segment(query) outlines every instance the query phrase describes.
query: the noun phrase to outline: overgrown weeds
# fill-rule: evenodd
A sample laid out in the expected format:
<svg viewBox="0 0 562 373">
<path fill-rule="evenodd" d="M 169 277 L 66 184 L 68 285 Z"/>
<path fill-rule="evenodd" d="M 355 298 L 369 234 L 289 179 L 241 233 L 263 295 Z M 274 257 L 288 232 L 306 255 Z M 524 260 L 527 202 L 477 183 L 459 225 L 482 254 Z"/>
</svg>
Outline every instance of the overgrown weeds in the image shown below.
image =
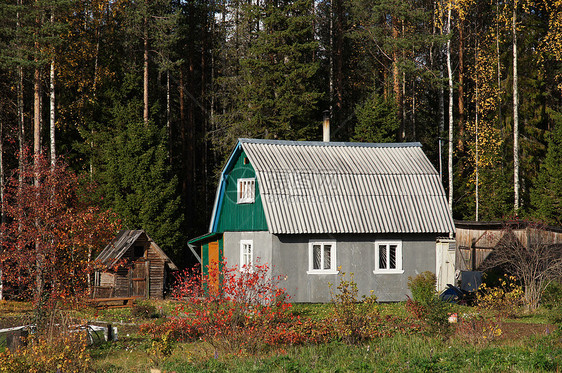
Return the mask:
<svg viewBox="0 0 562 373">
<path fill-rule="evenodd" d="M 339 283 L 335 289 L 333 284 L 329 284 L 331 290 L 331 294 L 333 309 L 332 318 L 336 333 L 345 343 L 355 344 L 363 342 L 379 336 L 381 330 L 380 326 L 381 320 L 376 301 L 377 299 L 373 292 L 368 296 L 358 297 L 358 290 L 356 282 L 354 280 L 354 274 L 350 273 L 348 278 L 346 278 L 346 273 L 340 271 L 338 275 L 339 279 Z"/>
<path fill-rule="evenodd" d="M 406 303 L 406 307 L 410 313 L 414 318 L 423 322 L 425 327 L 425 331 L 430 335 L 438 335 L 445 339 L 449 338 L 452 331 L 448 319 L 450 311 L 450 305 L 440 300 L 435 290 L 436 282 L 436 276 L 432 272 L 426 271 L 413 278 L 409 276 L 408 286 L 412 293 L 413 299 L 409 298 Z"/>
<path fill-rule="evenodd" d="M 86 329 L 81 327 L 77 321 L 70 317 L 68 312 L 53 307 L 40 325 L 33 329 L 31 334 L 23 339 L 20 347 L 15 351 L 6 350 L 0 354 L 0 372 L 11 372 L 15 373 L 24 372 L 84 372 L 90 369 L 92 361 L 87 347 L 88 341 Z"/>
</svg>

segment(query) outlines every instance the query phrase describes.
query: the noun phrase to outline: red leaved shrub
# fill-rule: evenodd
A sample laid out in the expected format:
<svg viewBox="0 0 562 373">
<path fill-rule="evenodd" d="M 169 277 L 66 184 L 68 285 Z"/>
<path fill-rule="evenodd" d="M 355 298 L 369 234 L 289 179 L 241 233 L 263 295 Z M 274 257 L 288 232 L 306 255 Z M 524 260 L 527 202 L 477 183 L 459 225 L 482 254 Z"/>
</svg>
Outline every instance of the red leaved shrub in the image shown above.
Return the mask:
<svg viewBox="0 0 562 373">
<path fill-rule="evenodd" d="M 323 339 L 311 331 L 317 329 L 317 325 L 306 328 L 299 317 L 290 312 L 291 305 L 288 301 L 289 297 L 285 289 L 279 286 L 280 278 L 272 275 L 272 271 L 267 264 L 256 264 L 249 268 L 228 267 L 224 262 L 221 266 L 208 267 L 208 275 L 202 276 L 197 268 L 184 271 L 179 276 L 173 293 L 175 298 L 179 301 L 175 317 L 161 325 L 145 325 L 141 330 L 154 336 L 161 335 L 169 331 L 173 337 L 179 340 L 190 340 L 201 339 L 213 345 L 216 349 L 231 352 L 255 352 L 268 346 L 307 343 L 317 338 Z M 208 279 L 221 278 L 220 285 L 214 284 Z"/>
</svg>

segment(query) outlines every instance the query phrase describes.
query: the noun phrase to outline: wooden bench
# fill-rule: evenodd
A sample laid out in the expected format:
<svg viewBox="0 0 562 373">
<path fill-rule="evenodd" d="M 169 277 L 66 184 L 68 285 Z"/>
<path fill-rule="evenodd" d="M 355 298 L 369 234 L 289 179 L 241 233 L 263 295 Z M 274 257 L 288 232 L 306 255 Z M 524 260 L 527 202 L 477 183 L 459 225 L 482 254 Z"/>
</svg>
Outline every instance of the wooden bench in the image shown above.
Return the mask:
<svg viewBox="0 0 562 373">
<path fill-rule="evenodd" d="M 121 308 L 132 307 L 134 303 L 134 300 L 142 297 L 135 296 L 133 297 L 124 297 L 102 298 L 97 298 L 86 300 L 90 305 L 99 309 L 114 308 Z"/>
</svg>

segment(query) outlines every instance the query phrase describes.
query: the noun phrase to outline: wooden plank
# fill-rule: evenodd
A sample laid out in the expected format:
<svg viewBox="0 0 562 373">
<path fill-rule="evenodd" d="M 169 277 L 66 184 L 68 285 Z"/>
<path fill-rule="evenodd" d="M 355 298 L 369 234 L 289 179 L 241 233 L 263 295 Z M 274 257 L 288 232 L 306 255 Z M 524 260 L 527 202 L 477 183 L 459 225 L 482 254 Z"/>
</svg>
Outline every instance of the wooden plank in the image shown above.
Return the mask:
<svg viewBox="0 0 562 373">
<path fill-rule="evenodd" d="M 139 297 L 116 297 L 114 298 L 96 298 L 87 300 L 87 303 L 97 308 L 119 308 L 132 307 L 134 304 L 134 300 Z"/>
<path fill-rule="evenodd" d="M 150 298 L 150 277 L 151 279 L 150 272 L 150 260 L 147 260 L 145 263 L 144 267 L 145 275 L 145 294 L 144 292 L 145 298 Z"/>
</svg>

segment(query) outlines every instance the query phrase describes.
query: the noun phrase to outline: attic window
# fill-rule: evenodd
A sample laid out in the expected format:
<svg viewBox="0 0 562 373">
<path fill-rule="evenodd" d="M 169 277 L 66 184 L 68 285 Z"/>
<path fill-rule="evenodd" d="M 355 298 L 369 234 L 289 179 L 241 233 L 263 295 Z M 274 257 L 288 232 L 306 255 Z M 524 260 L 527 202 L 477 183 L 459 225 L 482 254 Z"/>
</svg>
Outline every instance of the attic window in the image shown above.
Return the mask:
<svg viewBox="0 0 562 373">
<path fill-rule="evenodd" d="M 244 157 L 243 163 L 244 165 L 249 164 L 249 161 L 247 157 Z"/>
<path fill-rule="evenodd" d="M 237 204 L 251 203 L 255 203 L 255 178 L 242 178 L 237 180 Z"/>
<path fill-rule="evenodd" d="M 138 246 L 134 246 L 134 257 L 143 257 L 144 255 L 144 246 L 140 246 L 140 245 Z"/>
</svg>

